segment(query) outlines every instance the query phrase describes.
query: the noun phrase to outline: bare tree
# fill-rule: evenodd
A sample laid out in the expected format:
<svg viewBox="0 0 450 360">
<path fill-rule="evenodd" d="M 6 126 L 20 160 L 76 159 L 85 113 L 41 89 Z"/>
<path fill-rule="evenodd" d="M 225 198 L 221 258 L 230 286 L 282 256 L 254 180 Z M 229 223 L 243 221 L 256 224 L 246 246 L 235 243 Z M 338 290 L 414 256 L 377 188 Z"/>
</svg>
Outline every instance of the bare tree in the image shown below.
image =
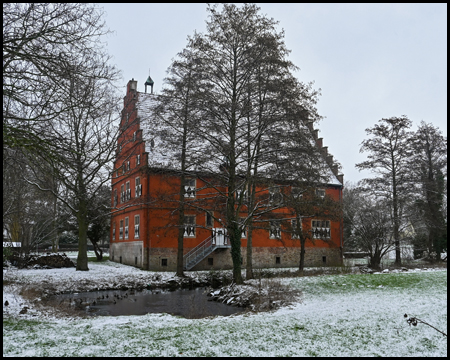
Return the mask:
<svg viewBox="0 0 450 360">
<path fill-rule="evenodd" d="M 382 257 L 389 251 L 395 247 L 395 242 L 393 237 L 391 219 L 389 212 L 389 207 L 391 204 L 382 199 L 375 199 L 371 196 L 367 196 L 362 189 L 347 183 L 344 199 L 344 217 L 346 224 L 351 229 L 347 232 L 345 240 L 348 246 L 353 249 L 365 252 L 369 254 L 370 268 L 379 269 Z"/>
<path fill-rule="evenodd" d="M 411 191 L 411 174 L 408 161 L 411 155 L 409 143 L 410 133 L 408 130 L 411 126 L 411 122 L 406 116 L 381 119 L 374 127 L 366 129 L 366 133 L 374 137 L 363 141 L 360 152 L 368 152 L 368 160 L 355 165 L 358 170 L 367 169 L 376 175 L 372 178 L 366 178 L 361 181 L 361 185 L 365 187 L 365 191 L 373 195 L 377 198 L 383 198 L 391 204 L 392 213 L 393 235 L 395 243 L 396 258 L 395 263 L 401 265 L 400 239 L 400 235 L 399 231 L 402 220 L 401 218 L 402 210 L 408 199 L 408 192 Z"/>
<path fill-rule="evenodd" d="M 57 143 L 53 141 L 56 135 L 49 133 L 43 123 L 56 119 L 62 114 L 70 111 L 73 104 L 65 102 L 67 76 L 71 71 L 70 66 L 76 64 L 79 73 L 86 78 L 109 77 L 110 73 L 103 73 L 91 68 L 89 62 L 79 61 L 87 57 L 96 58 L 100 61 L 108 60 L 100 37 L 108 32 L 102 19 L 103 11 L 95 5 L 76 3 L 3 3 L 3 146 L 27 148 L 31 151 L 50 151 L 56 158 L 59 154 Z"/>
<path fill-rule="evenodd" d="M 105 167 L 112 158 L 116 133 L 112 126 L 116 102 L 112 82 L 118 78 L 118 71 L 108 64 L 110 57 L 104 49 L 101 36 L 109 32 L 102 19 L 103 12 L 93 4 L 23 4 L 4 4 L 3 11 L 3 91 L 4 95 L 3 110 L 4 117 L 3 134 L 4 146 L 24 149 L 36 176 L 26 179 L 38 188 L 50 192 L 69 208 L 78 220 L 79 250 L 76 270 L 87 270 L 87 247 L 88 209 L 95 193 L 108 179 L 108 171 Z M 66 196 L 62 196 L 41 176 L 43 167 L 52 168 L 52 174 L 62 185 L 67 192 Z"/>
<path fill-rule="evenodd" d="M 78 221 L 78 247 L 77 270 L 88 270 L 87 257 L 87 233 L 89 225 L 89 212 L 95 204 L 96 194 L 109 179 L 111 161 L 115 155 L 115 142 L 117 138 L 117 127 L 114 123 L 118 116 L 118 100 L 115 96 L 115 90 L 108 81 L 103 81 L 96 78 L 87 78 L 75 72 L 68 79 L 66 101 L 71 104 L 71 111 L 65 115 L 61 114 L 58 120 L 51 123 L 48 130 L 57 136 L 61 156 L 65 159 L 63 163 L 59 163 L 51 157 L 45 157 L 45 154 L 29 154 L 29 158 L 35 167 L 42 163 L 52 168 L 55 177 L 62 183 L 68 194 L 63 197 L 59 194 L 52 193 L 64 204 L 69 208 Z M 37 181 L 28 180 L 41 190 L 52 192 L 52 189 L 38 177 Z M 84 58 L 79 61 L 90 61 L 92 68 L 97 67 L 98 71 L 104 71 L 104 63 L 96 63 L 94 59 Z"/>
</svg>

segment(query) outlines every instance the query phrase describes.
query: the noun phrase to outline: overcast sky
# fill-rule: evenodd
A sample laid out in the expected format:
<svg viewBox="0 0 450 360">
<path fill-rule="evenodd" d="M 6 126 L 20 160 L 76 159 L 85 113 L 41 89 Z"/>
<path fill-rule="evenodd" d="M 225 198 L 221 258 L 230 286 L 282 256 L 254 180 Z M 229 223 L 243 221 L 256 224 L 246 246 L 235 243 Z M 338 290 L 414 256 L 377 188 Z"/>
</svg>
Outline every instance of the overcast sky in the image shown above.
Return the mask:
<svg viewBox="0 0 450 360">
<path fill-rule="evenodd" d="M 359 153 L 361 143 L 366 137 L 365 129 L 373 126 L 382 118 L 406 115 L 413 121 L 413 131 L 422 119 L 439 127 L 447 136 L 447 4 L 264 4 L 258 4 L 262 13 L 280 22 L 278 27 L 284 29 L 287 48 L 291 50 L 289 59 L 301 69 L 295 74 L 301 82 L 315 81 L 315 89 L 321 88 L 321 95 L 317 107 L 320 115 L 325 118 L 317 125 L 324 144 L 343 166 L 344 181 L 356 182 L 372 174 L 355 170 L 355 164 L 366 160 L 366 153 Z M 187 36 L 197 32 L 205 33 L 207 19 L 206 4 L 100 4 L 106 11 L 106 24 L 115 33 L 107 37 L 109 53 L 113 56 L 113 62 L 123 73 L 123 88 L 124 96 L 126 83 L 132 78 L 138 80 L 138 91 L 144 91 L 144 83 L 150 73 L 154 83 L 154 92 L 158 93 L 161 89 L 166 71 L 172 60 L 187 44 Z"/>
</svg>

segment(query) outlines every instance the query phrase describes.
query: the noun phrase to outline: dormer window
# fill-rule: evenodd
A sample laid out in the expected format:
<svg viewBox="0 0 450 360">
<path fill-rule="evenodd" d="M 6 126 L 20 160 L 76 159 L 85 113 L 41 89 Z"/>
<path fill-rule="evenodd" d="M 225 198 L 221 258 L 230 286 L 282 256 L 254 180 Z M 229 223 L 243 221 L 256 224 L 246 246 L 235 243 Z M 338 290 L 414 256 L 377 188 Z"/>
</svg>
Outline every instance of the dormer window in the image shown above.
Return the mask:
<svg viewBox="0 0 450 360">
<path fill-rule="evenodd" d="M 316 196 L 321 197 L 323 199 L 325 196 L 325 190 L 323 189 L 316 189 L 315 194 L 316 192 Z"/>
</svg>

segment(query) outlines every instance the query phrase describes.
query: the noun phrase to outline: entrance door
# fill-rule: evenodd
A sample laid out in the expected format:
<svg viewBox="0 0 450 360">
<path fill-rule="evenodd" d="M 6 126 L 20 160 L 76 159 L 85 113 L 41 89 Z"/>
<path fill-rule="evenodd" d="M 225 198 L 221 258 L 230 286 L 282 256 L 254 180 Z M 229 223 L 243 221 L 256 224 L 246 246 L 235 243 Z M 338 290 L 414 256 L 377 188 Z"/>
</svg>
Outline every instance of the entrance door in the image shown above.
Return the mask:
<svg viewBox="0 0 450 360">
<path fill-rule="evenodd" d="M 214 228 L 213 231 L 213 244 L 217 246 L 220 245 L 225 245 L 227 244 L 226 233 L 226 229 L 222 228 Z"/>
</svg>

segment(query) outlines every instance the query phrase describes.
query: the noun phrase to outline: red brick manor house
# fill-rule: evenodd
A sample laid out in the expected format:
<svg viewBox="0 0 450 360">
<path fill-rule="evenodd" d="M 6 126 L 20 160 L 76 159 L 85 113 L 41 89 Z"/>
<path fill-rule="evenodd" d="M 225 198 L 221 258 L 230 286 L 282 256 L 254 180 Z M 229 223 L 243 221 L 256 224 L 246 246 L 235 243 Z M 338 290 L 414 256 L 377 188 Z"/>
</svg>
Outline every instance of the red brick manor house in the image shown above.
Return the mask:
<svg viewBox="0 0 450 360">
<path fill-rule="evenodd" d="M 158 154 L 154 141 L 149 141 L 145 133 L 156 120 L 152 115 L 151 106 L 155 99 L 156 94 L 137 92 L 137 80 L 128 81 L 120 125 L 123 130 L 118 140 L 117 154 L 112 175 L 112 203 L 110 243 L 110 260 L 149 270 L 160 270 L 175 271 L 177 258 L 178 216 L 174 210 L 174 203 L 167 194 L 179 194 L 180 179 L 176 172 L 167 170 L 162 166 L 161 159 L 165 154 Z M 232 262 L 229 243 L 224 226 L 217 220 L 219 210 L 216 203 L 210 210 L 187 209 L 185 213 L 184 238 L 185 270 L 232 269 Z M 252 234 L 252 260 L 254 268 L 283 267 L 298 267 L 300 254 L 300 246 L 297 235 L 290 231 L 285 231 L 278 221 L 272 221 L 264 228 L 254 228 Z M 310 231 L 312 239 L 306 240 L 305 266 L 335 265 L 342 263 L 343 234 L 343 219 L 318 217 L 301 219 L 301 228 Z M 315 190 L 316 194 L 332 199 L 337 202 L 342 202 L 343 175 L 338 174 L 338 168 L 322 143 L 322 138 L 318 138 L 318 130 L 313 129 L 312 124 L 306 124 L 310 130 L 312 140 L 321 151 L 323 160 L 330 174 L 328 183 Z M 187 179 L 185 197 L 189 200 L 201 199 L 211 195 L 212 188 L 208 188 L 205 176 L 198 176 L 193 172 Z M 247 232 L 243 229 L 241 242 L 242 266 L 246 266 Z M 294 228 L 296 220 L 289 215 L 289 209 L 281 207 L 277 211 L 279 216 L 285 214 L 288 223 Z M 150 76 L 145 85 L 153 85 Z M 276 194 L 269 193 L 270 199 L 276 198 Z M 294 187 L 288 190 L 294 192 Z"/>
</svg>

